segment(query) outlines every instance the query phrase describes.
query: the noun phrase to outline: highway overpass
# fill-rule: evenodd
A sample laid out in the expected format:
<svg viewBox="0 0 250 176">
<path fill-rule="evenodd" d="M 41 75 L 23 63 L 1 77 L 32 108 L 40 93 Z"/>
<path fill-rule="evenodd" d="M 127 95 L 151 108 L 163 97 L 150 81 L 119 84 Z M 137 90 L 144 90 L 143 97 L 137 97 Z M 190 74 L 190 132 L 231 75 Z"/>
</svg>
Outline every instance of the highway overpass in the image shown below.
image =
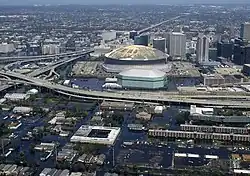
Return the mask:
<svg viewBox="0 0 250 176">
<path fill-rule="evenodd" d="M 170 21 L 179 19 L 179 18 L 183 16 L 177 16 L 175 17 L 174 17 L 165 21 L 152 25 L 139 31 L 138 30 L 138 34 L 141 34 L 145 32 L 149 31 L 149 30 L 159 26 L 165 23 L 170 22 Z"/>
<path fill-rule="evenodd" d="M 21 83 L 21 80 L 23 80 L 23 83 L 47 88 L 55 91 L 72 97 L 81 98 L 100 100 L 104 100 L 127 101 L 146 102 L 163 103 L 167 104 L 170 103 L 179 104 L 177 103 L 190 104 L 204 105 L 219 106 L 235 107 L 244 108 L 250 108 L 250 97 L 242 96 L 234 96 L 230 97 L 226 96 L 213 95 L 213 97 L 205 98 L 208 96 L 201 95 L 199 99 L 199 95 L 179 95 L 177 94 L 171 95 L 151 94 L 153 95 L 147 94 L 143 94 L 139 93 L 137 94 L 129 92 L 126 93 L 122 92 L 112 92 L 92 91 L 80 89 L 76 89 L 51 82 L 44 80 L 39 79 L 16 73 L 11 71 L 5 72 L 0 71 L 0 74 L 13 78 L 21 79 L 17 80 L 13 80 L 13 82 L 17 82 Z M 11 82 L 9 79 L 5 81 Z"/>
<path fill-rule="evenodd" d="M 45 59 L 59 57 L 59 58 L 64 57 L 71 57 L 76 56 L 83 55 L 87 53 L 89 54 L 90 53 L 94 52 L 94 50 L 89 50 L 89 49 L 87 50 L 81 50 L 72 52 L 60 53 L 61 54 L 47 55 L 31 56 L 26 56 L 10 57 L 0 57 L 0 62 L 12 62 L 24 60 L 30 60 L 30 61 L 34 60 Z"/>
</svg>

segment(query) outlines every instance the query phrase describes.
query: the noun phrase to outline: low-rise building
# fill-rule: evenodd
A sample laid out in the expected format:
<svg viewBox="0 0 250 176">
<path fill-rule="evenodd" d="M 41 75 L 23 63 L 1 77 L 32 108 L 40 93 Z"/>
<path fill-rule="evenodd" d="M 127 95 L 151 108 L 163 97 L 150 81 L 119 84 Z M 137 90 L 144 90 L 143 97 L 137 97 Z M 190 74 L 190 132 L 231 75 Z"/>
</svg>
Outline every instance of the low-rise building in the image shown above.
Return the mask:
<svg viewBox="0 0 250 176">
<path fill-rule="evenodd" d="M 25 107 L 21 106 L 19 107 L 14 107 L 13 112 L 13 113 L 22 114 L 28 114 L 32 112 L 33 110 L 33 108 L 29 107 Z"/>
<path fill-rule="evenodd" d="M 62 161 L 67 161 L 68 163 L 72 163 L 72 162 L 76 156 L 77 154 L 77 152 L 75 150 L 71 149 L 62 149 L 62 151 L 58 152 L 57 159 L 57 161 L 64 162 Z"/>
<path fill-rule="evenodd" d="M 214 109 L 212 108 L 208 108 L 198 107 L 195 105 L 191 105 L 190 108 L 190 115 L 212 115 L 214 113 Z"/>
<path fill-rule="evenodd" d="M 249 134 L 249 129 L 245 127 L 233 127 L 217 126 L 211 126 L 197 125 L 181 124 L 180 126 L 182 131 L 195 131 L 199 132 L 218 133 L 223 133 L 232 134 L 230 133 L 237 134 Z"/>
<path fill-rule="evenodd" d="M 29 89 L 31 90 L 27 91 L 27 94 L 31 95 L 35 95 L 38 94 L 38 90 L 36 89 Z"/>
<path fill-rule="evenodd" d="M 71 138 L 70 140 L 71 142 L 90 143 L 95 143 L 109 145 L 115 144 L 114 143 L 120 132 L 120 128 L 118 127 L 113 127 L 95 126 L 90 126 L 82 125 Z"/>
<path fill-rule="evenodd" d="M 55 143 L 42 143 L 40 144 L 35 146 L 34 150 L 35 148 L 35 150 L 46 151 L 50 152 L 54 150 L 55 148 Z"/>
<path fill-rule="evenodd" d="M 100 108 L 103 110 L 123 110 L 128 111 L 133 110 L 134 106 L 134 103 L 118 102 L 107 101 L 103 101 L 101 104 Z"/>
<path fill-rule="evenodd" d="M 26 167 L 18 166 L 14 164 L 1 164 L 0 167 L 0 175 L 28 175 L 26 176 L 33 174 L 34 172 L 34 170 L 30 169 L 32 168 Z"/>
<path fill-rule="evenodd" d="M 149 132 L 149 136 L 158 137 L 175 138 L 194 139 L 214 140 L 227 141 L 243 142 L 247 142 L 250 141 L 250 137 L 249 135 L 235 134 L 216 133 L 197 132 L 182 131 L 166 130 L 156 130 L 150 129 Z"/>
<path fill-rule="evenodd" d="M 41 176 L 67 176 L 71 175 L 69 174 L 69 170 L 65 169 L 66 170 L 60 170 L 52 168 L 44 168 L 40 174 L 38 175 Z"/>
<path fill-rule="evenodd" d="M 79 162 L 77 163 L 92 164 L 103 165 L 106 158 L 107 157 L 103 154 L 97 155 L 96 156 L 89 154 L 91 155 L 84 154 L 83 155 L 79 157 L 77 161 Z"/>
<path fill-rule="evenodd" d="M 201 76 L 203 76 L 203 84 L 206 86 L 217 85 L 224 84 L 225 82 L 225 80 L 223 76 L 218 74 L 206 75 L 205 74 Z"/>
<path fill-rule="evenodd" d="M 17 93 L 6 93 L 4 97 L 6 99 L 10 101 L 22 101 L 26 100 L 31 96 L 29 94 Z"/>
<path fill-rule="evenodd" d="M 47 123 L 52 124 L 57 124 L 57 121 L 64 120 L 66 119 L 66 115 L 65 117 L 66 112 L 62 111 L 63 112 L 58 112 L 53 119 L 52 119 Z"/>
<path fill-rule="evenodd" d="M 129 130 L 140 131 L 144 130 L 144 128 L 142 124 L 128 124 L 127 126 Z"/>
</svg>

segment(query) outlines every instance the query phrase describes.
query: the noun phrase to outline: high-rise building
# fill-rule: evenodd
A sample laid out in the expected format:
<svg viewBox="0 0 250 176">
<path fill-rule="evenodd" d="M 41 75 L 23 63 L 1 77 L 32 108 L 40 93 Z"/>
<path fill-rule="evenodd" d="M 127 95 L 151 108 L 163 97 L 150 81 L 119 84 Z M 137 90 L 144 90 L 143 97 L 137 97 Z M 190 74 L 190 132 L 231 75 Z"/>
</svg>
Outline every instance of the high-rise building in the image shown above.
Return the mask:
<svg viewBox="0 0 250 176">
<path fill-rule="evenodd" d="M 209 48 L 209 59 L 216 61 L 217 59 L 217 48 Z"/>
<path fill-rule="evenodd" d="M 231 43 L 227 41 L 226 42 L 224 41 L 220 41 L 222 42 L 218 42 L 217 45 L 217 57 L 223 57 L 227 59 L 231 59 L 232 58 L 233 50 L 233 43 Z"/>
<path fill-rule="evenodd" d="M 199 35 L 197 40 L 196 51 L 196 62 L 201 63 L 208 62 L 209 60 L 209 38 L 207 36 L 203 35 Z"/>
<path fill-rule="evenodd" d="M 137 31 L 130 31 L 129 36 L 129 38 L 135 40 L 135 38 L 138 34 Z"/>
<path fill-rule="evenodd" d="M 42 49 L 42 53 L 43 55 L 50 54 L 59 54 L 60 52 L 60 47 L 57 45 L 52 44 L 48 45 L 43 45 Z"/>
<path fill-rule="evenodd" d="M 165 52 L 166 46 L 166 39 L 164 38 L 156 38 L 158 39 L 153 39 L 153 48 L 155 48 L 163 52 Z"/>
<path fill-rule="evenodd" d="M 244 51 L 245 49 L 245 60 L 244 64 L 250 64 L 250 45 L 246 45 L 248 46 L 245 46 Z"/>
<path fill-rule="evenodd" d="M 240 65 L 244 65 L 245 59 L 245 52 L 244 54 L 245 47 L 238 44 L 235 44 L 234 47 L 234 53 L 233 62 L 236 64 Z"/>
<path fill-rule="evenodd" d="M 139 45 L 148 46 L 149 42 L 149 37 L 150 39 L 149 35 L 145 34 L 141 34 L 141 35 L 135 37 L 134 43 L 135 45 Z"/>
<path fill-rule="evenodd" d="M 250 64 L 250 44 L 246 44 L 248 43 L 244 40 L 242 39 L 235 39 L 233 53 L 234 54 L 233 61 L 234 63 L 239 65 Z"/>
<path fill-rule="evenodd" d="M 167 47 L 168 45 L 168 53 L 172 58 L 177 59 L 185 59 L 186 57 L 186 35 L 184 33 L 176 32 L 171 32 L 170 34 L 169 32 L 167 39 L 168 37 Z"/>
<path fill-rule="evenodd" d="M 241 24 L 241 26 L 240 37 L 243 39 L 247 39 L 245 40 L 250 41 L 250 23 L 248 22 Z"/>
</svg>

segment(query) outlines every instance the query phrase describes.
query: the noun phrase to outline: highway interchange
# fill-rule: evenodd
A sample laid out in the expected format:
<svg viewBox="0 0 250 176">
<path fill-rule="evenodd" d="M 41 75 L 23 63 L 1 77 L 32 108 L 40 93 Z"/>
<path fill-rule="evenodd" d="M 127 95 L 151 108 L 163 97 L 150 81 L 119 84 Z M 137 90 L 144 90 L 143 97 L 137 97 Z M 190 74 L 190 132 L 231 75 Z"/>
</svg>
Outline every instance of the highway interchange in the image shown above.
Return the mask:
<svg viewBox="0 0 250 176">
<path fill-rule="evenodd" d="M 235 95 L 231 96 L 223 95 L 210 95 L 212 96 L 204 95 L 194 95 L 192 94 L 182 95 L 175 92 L 167 94 L 158 93 L 138 92 L 133 92 L 125 91 L 115 92 L 93 91 L 73 88 L 45 80 L 25 75 L 10 71 L 0 71 L 0 74 L 5 76 L 15 78 L 19 80 L 6 80 L 6 82 L 13 82 L 29 84 L 50 89 L 62 94 L 72 97 L 90 99 L 104 100 L 125 101 L 145 102 L 162 103 L 166 104 L 173 103 L 181 103 L 192 104 L 205 105 L 222 106 L 233 107 L 246 108 L 250 108 L 250 95 L 244 96 L 239 96 Z M 55 68 L 52 65 L 51 68 Z"/>
<path fill-rule="evenodd" d="M 38 76 L 47 72 L 50 72 L 49 76 L 54 72 L 55 74 L 55 69 L 63 65 L 71 62 L 76 60 L 94 51 L 92 50 L 82 50 L 84 51 L 79 51 L 55 55 L 22 57 L 18 57 L 10 58 L 8 57 L 0 58 L 0 61 L 4 62 L 7 61 L 14 61 L 11 63 L 6 65 L 0 73 L 4 79 L 1 79 L 2 82 L 10 83 L 10 82 L 30 84 L 33 85 L 47 88 L 62 94 L 72 97 L 90 99 L 105 100 L 124 101 L 128 101 L 149 103 L 165 103 L 163 104 L 175 103 L 196 104 L 201 105 L 222 106 L 244 108 L 250 108 L 250 94 L 242 95 L 230 95 L 232 96 L 224 95 L 202 95 L 204 94 L 196 95 L 192 94 L 192 93 L 184 95 L 178 92 L 163 92 L 153 92 L 149 93 L 147 92 L 125 91 L 115 91 L 111 92 L 97 91 L 93 91 L 73 88 L 52 82 L 43 79 L 35 78 Z M 27 62 L 34 62 L 38 61 L 51 59 L 52 58 L 59 58 L 58 61 L 48 66 L 40 68 L 32 72 L 27 75 L 21 74 L 11 71 L 11 67 L 16 64 L 21 64 Z M 182 16 L 178 16 L 162 22 L 141 30 L 137 32 L 141 33 L 170 21 L 178 19 Z M 2 90 L 12 87 L 9 85 L 3 85 L 1 89 Z M 12 80 L 8 79 L 12 77 Z"/>
</svg>

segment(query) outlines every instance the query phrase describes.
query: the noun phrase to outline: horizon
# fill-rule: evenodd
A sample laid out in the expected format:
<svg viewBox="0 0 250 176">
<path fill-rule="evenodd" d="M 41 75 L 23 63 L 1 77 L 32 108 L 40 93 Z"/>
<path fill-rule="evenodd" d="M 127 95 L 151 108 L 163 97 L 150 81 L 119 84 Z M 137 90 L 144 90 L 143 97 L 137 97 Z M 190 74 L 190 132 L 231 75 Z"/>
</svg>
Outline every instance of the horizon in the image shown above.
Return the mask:
<svg viewBox="0 0 250 176">
<path fill-rule="evenodd" d="M 26 6 L 43 5 L 41 6 L 48 5 L 99 5 L 226 5 L 239 4 L 237 5 L 246 4 L 250 4 L 249 0 L 239 0 L 236 2 L 233 0 L 212 0 L 208 1 L 204 0 L 191 0 L 187 1 L 183 0 L 167 0 L 167 3 L 166 0 L 137 0 L 136 2 L 133 0 L 121 0 L 118 2 L 115 0 L 106 0 L 105 2 L 100 0 L 84 0 L 84 2 L 80 0 L 54 0 L 52 3 L 51 0 L 22 0 L 22 2 L 19 1 L 21 0 L 0 0 L 0 6 Z"/>
</svg>

